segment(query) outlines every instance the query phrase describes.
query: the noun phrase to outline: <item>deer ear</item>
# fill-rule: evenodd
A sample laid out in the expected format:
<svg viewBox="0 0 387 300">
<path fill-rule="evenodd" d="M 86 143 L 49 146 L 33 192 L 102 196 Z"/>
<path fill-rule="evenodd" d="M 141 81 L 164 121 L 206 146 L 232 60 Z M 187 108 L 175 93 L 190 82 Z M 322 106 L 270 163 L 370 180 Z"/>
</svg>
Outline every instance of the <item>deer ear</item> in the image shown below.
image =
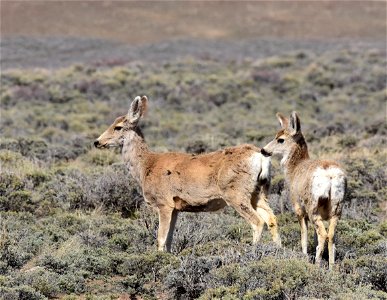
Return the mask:
<svg viewBox="0 0 387 300">
<path fill-rule="evenodd" d="M 132 102 L 130 108 L 128 112 L 128 116 L 127 117 L 130 123 L 134 124 L 138 122 L 143 115 L 145 114 L 147 107 L 148 100 L 146 96 L 142 96 L 141 99 L 138 95 Z"/>
<path fill-rule="evenodd" d="M 282 129 L 286 129 L 287 128 L 289 124 L 289 120 L 282 114 L 278 112 L 276 115 L 277 118 L 279 122 Z"/>
<path fill-rule="evenodd" d="M 294 111 L 293 111 L 290 116 L 290 124 L 289 128 L 291 129 L 291 133 L 294 134 L 295 134 L 301 131 L 301 127 L 300 120 L 296 112 Z"/>
</svg>

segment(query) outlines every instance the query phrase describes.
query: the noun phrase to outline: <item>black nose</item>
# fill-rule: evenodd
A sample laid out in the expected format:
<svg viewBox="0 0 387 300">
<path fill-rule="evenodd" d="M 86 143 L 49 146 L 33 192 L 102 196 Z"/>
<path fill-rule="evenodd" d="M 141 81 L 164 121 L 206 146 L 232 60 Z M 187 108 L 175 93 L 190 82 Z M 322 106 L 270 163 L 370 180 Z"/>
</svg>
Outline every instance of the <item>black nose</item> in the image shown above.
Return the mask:
<svg viewBox="0 0 387 300">
<path fill-rule="evenodd" d="M 99 141 L 97 140 L 94 142 L 94 146 L 97 147 L 98 147 L 99 143 Z"/>
<path fill-rule="evenodd" d="M 265 157 L 270 156 L 271 156 L 271 153 L 267 152 L 263 147 L 261 150 L 261 154 L 265 156 Z"/>
</svg>

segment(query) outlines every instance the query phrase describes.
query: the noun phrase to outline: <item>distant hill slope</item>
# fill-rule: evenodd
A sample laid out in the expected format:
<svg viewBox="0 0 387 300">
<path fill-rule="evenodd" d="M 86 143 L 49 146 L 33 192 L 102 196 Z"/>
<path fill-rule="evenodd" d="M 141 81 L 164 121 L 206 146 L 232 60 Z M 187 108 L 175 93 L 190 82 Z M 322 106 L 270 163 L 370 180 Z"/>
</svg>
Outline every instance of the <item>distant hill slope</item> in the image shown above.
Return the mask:
<svg viewBox="0 0 387 300">
<path fill-rule="evenodd" d="M 113 40 L 133 44 L 152 43 L 177 38 L 226 39 L 237 39 L 271 37 L 305 39 L 358 38 L 375 39 L 386 39 L 386 3 L 382 1 L 378 2 L 364 1 L 334 1 L 306 2 L 302 1 L 284 2 L 248 2 L 236 1 L 196 2 L 176 1 L 160 2 L 82 1 L 1 1 L 1 32 L 3 37 L 15 36 L 59 36 L 86 37 Z"/>
<path fill-rule="evenodd" d="M 65 67 L 75 63 L 99 65 L 104 64 L 113 66 L 135 61 L 161 62 L 166 61 L 172 62 L 177 59 L 190 57 L 201 60 L 226 61 L 237 61 L 252 60 L 299 51 L 310 51 L 317 54 L 321 54 L 327 51 L 335 51 L 351 49 L 358 51 L 366 51 L 373 49 L 386 53 L 386 44 L 382 41 L 344 40 L 315 41 L 272 38 L 240 41 L 231 41 L 217 40 L 211 41 L 203 39 L 189 39 L 171 40 L 149 44 L 139 45 L 130 45 L 113 41 L 97 39 L 65 37 L 47 37 L 43 38 L 31 37 L 6 37 L 1 42 L 1 54 L 0 61 L 2 69 L 19 68 L 51 68 Z"/>
</svg>

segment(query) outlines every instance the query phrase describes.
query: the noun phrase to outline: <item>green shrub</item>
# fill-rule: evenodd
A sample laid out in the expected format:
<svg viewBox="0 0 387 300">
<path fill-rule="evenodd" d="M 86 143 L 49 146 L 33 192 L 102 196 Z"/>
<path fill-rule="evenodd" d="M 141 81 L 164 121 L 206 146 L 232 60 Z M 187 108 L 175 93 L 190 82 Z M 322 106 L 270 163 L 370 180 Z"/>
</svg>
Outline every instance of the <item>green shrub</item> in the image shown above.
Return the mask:
<svg viewBox="0 0 387 300">
<path fill-rule="evenodd" d="M 31 191 L 27 190 L 26 184 L 17 176 L 11 174 L 3 173 L 0 176 L 0 210 L 13 211 L 33 211 L 33 206 L 32 195 Z"/>
<path fill-rule="evenodd" d="M 212 285 L 220 287 L 238 287 L 238 295 L 239 299 L 281 299 L 291 298 L 296 299 L 303 297 L 314 298 L 329 298 L 335 295 L 350 293 L 361 290 L 352 280 L 352 278 L 343 278 L 341 274 L 335 271 L 327 272 L 314 265 L 295 259 L 275 259 L 268 257 L 259 261 L 251 263 L 245 266 L 235 265 L 230 265 L 222 267 L 212 272 L 214 278 Z"/>
<path fill-rule="evenodd" d="M 179 299 L 193 299 L 197 298 L 207 289 L 209 274 L 212 269 L 220 266 L 221 260 L 216 257 L 186 257 L 181 263 L 179 268 L 169 272 L 165 280 L 165 284 L 170 291 L 172 298 Z"/>
<path fill-rule="evenodd" d="M 338 145 L 341 147 L 346 148 L 352 148 L 356 146 L 358 142 L 357 138 L 353 136 L 345 136 L 338 141 Z"/>
<path fill-rule="evenodd" d="M 370 284 L 373 289 L 382 291 L 387 292 L 387 259 L 385 253 L 382 255 L 368 255 L 362 256 L 356 259 L 345 259 L 343 262 L 343 267 L 346 273 L 350 273 L 355 279 L 358 284 Z"/>
<path fill-rule="evenodd" d="M 4 149 L 19 153 L 25 156 L 32 158 L 36 158 L 44 160 L 48 153 L 48 146 L 46 142 L 42 140 L 38 140 L 30 138 L 20 137 L 17 139 L 5 139 L 0 142 L 0 149 Z"/>
<path fill-rule="evenodd" d="M 22 285 L 26 285 L 30 286 L 43 295 L 47 297 L 52 297 L 56 295 L 59 291 L 58 282 L 59 276 L 55 273 L 47 271 L 42 268 L 36 268 L 27 271 L 20 274 L 16 280 L 22 284 Z"/>
<path fill-rule="evenodd" d="M 0 293 L 2 296 L 4 300 L 44 300 L 49 299 L 42 294 L 31 287 L 29 286 L 23 285 L 14 288 L 2 287 L 0 287 Z"/>
<path fill-rule="evenodd" d="M 132 254 L 125 258 L 119 269 L 120 274 L 127 275 L 131 275 L 135 274 L 139 276 L 149 276 L 155 280 L 159 280 L 161 275 L 166 271 L 165 267 L 167 267 L 172 264 L 176 264 L 177 260 L 176 257 L 168 253 L 156 251 L 154 251 L 141 254 Z"/>
<path fill-rule="evenodd" d="M 83 160 L 91 165 L 104 166 L 110 165 L 121 160 L 111 151 L 91 150 L 83 156 Z"/>
<path fill-rule="evenodd" d="M 219 299 L 226 300 L 234 300 L 239 299 L 238 294 L 239 287 L 235 286 L 230 286 L 232 287 L 227 287 L 211 288 L 207 289 L 199 298 L 199 299 L 204 300 L 221 300 Z"/>
<path fill-rule="evenodd" d="M 147 281 L 148 283 L 150 279 L 147 277 L 137 276 L 139 275 L 136 274 L 132 275 L 127 275 L 124 279 L 120 281 L 120 283 L 129 294 L 134 295 L 154 294 L 154 288 L 151 292 L 149 289 L 146 288 Z"/>
</svg>

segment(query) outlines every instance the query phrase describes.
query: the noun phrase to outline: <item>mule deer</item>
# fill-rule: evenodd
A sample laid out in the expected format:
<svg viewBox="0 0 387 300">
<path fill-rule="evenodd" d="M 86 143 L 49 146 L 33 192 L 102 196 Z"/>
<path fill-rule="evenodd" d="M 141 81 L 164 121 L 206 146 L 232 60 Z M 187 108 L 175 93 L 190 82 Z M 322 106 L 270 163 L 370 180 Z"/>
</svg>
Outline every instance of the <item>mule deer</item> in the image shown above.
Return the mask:
<svg viewBox="0 0 387 300">
<path fill-rule="evenodd" d="M 290 189 L 290 197 L 301 227 L 301 243 L 303 253 L 307 254 L 307 223 L 309 219 L 313 224 L 317 235 L 318 243 L 315 260 L 316 264 L 320 264 L 322 253 L 324 249 L 326 239 L 328 239 L 329 263 L 330 270 L 334 264 L 335 246 L 334 238 L 336 225 L 341 215 L 343 203 L 346 191 L 346 176 L 344 171 L 336 162 L 325 160 L 311 160 L 309 156 L 306 142 L 302 133 L 300 120 L 296 112 L 292 112 L 290 120 L 279 113 L 276 114 L 282 128 L 277 133 L 273 141 L 272 141 L 262 148 L 261 153 L 266 156 L 270 156 L 273 154 L 278 154 L 282 155 L 281 164 L 284 170 L 286 181 Z M 329 220 L 328 233 L 322 221 Z"/>
<path fill-rule="evenodd" d="M 177 218 L 178 212 L 195 212 L 216 211 L 228 205 L 233 207 L 239 214 L 249 222 L 253 230 L 253 243 L 257 243 L 260 239 L 264 223 L 268 225 L 274 241 L 280 245 L 276 219 L 267 202 L 267 194 L 270 181 L 270 158 L 265 157 L 260 153 L 260 149 L 252 145 L 243 145 L 205 154 L 196 155 L 184 153 L 156 153 L 149 150 L 138 124 L 146 109 L 148 101 L 146 96 L 134 98 L 127 115 L 118 117 L 112 124 L 94 143 L 97 148 L 122 147 L 122 155 L 134 178 L 141 187 L 145 202 L 158 210 L 159 219 L 158 240 L 158 250 L 171 250 L 172 237 Z"/>
</svg>

